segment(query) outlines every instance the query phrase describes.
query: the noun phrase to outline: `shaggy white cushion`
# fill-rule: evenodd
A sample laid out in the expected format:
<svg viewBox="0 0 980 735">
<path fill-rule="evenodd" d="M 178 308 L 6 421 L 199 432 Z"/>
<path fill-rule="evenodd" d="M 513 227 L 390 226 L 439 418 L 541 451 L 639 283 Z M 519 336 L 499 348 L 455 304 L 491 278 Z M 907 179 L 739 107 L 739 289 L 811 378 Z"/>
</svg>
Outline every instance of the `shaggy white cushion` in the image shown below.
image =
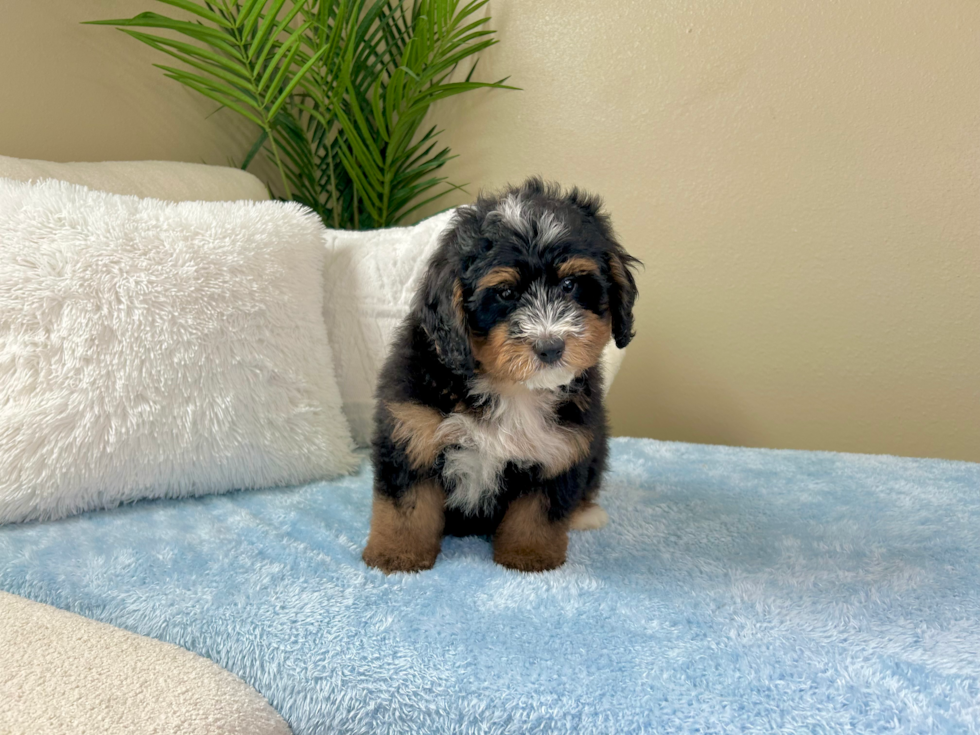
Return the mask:
<svg viewBox="0 0 980 735">
<path fill-rule="evenodd" d="M 103 193 L 55 180 L 31 184 L 0 179 L 0 522 L 48 519 L 146 497 L 178 496 L 301 483 L 350 471 L 356 464 L 332 369 L 332 359 L 322 318 L 323 229 L 317 217 L 298 205 L 273 202 L 173 203 Z"/>
<path fill-rule="evenodd" d="M 324 272 L 324 316 L 335 358 L 336 375 L 353 436 L 358 444 L 365 445 L 369 442 L 373 426 L 374 392 L 377 379 L 395 331 L 410 310 L 411 302 L 428 260 L 453 215 L 452 209 L 425 220 L 414 226 L 368 231 L 327 230 L 327 254 Z M 607 392 L 622 361 L 623 353 L 611 341 L 603 355 L 603 367 Z"/>
</svg>

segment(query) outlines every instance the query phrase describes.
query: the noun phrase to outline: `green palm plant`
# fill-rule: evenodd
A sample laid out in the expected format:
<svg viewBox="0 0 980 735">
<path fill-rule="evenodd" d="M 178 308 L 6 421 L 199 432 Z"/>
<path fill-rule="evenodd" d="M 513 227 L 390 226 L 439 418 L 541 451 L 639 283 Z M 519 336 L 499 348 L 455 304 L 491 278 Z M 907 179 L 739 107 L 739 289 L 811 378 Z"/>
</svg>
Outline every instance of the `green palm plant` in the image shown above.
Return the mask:
<svg viewBox="0 0 980 735">
<path fill-rule="evenodd" d="M 97 25 L 110 25 L 181 62 L 181 67 L 157 64 L 164 74 L 256 124 L 258 136 L 241 165 L 246 169 L 259 153 L 269 157 L 278 175 L 276 186 L 287 199 L 297 200 L 317 212 L 328 227 L 355 229 L 389 226 L 401 222 L 421 207 L 458 188 L 437 173 L 451 157 L 449 149 L 438 145 L 439 130 L 433 127 L 419 133 L 429 107 L 442 98 L 481 88 L 507 88 L 506 79 L 491 83 L 472 81 L 475 61 L 465 79 L 452 81 L 459 65 L 497 42 L 482 13 L 486 0 L 324 0 L 157 0 L 179 11 L 176 18 L 148 11 L 129 19 L 93 21 Z"/>
</svg>

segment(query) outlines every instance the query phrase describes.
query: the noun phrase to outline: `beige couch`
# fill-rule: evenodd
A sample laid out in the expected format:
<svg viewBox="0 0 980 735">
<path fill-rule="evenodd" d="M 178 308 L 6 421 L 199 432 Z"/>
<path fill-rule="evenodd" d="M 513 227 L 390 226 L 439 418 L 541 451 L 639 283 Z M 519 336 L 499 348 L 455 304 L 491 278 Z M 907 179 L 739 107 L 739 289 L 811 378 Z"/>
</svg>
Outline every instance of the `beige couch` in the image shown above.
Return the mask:
<svg viewBox="0 0 980 735">
<path fill-rule="evenodd" d="M 137 635 L 11 595 L 0 593 L 0 697 L 0 735 L 59 733 L 236 733 L 261 735 L 290 732 L 285 723 L 256 691 L 212 662 L 177 647 Z M 24 181 L 51 177 L 108 192 L 175 201 L 194 200 L 267 200 L 268 190 L 257 178 L 241 170 L 197 164 L 154 161 L 132 162 L 59 163 L 0 157 L 0 176 Z M 604 370 L 610 384 L 621 363 L 623 351 L 610 347 L 604 355 Z"/>
<path fill-rule="evenodd" d="M 0 733 L 7 735 L 88 734 L 287 735 L 290 731 L 285 722 L 257 691 L 209 660 L 174 646 L 12 595 L 0 592 Z M 258 200 L 268 198 L 266 187 L 255 177 L 236 169 L 184 163 L 156 162 L 57 163 L 0 157 L 0 176 L 21 180 L 55 178 L 109 192 L 170 200 Z"/>
</svg>

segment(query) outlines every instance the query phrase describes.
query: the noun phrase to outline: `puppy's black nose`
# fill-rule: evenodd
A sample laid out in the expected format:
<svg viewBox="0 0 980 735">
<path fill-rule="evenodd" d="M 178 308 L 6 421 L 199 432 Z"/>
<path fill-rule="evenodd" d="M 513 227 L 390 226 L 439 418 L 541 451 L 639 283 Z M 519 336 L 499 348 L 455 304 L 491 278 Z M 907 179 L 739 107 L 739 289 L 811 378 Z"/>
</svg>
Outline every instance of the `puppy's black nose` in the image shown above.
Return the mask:
<svg viewBox="0 0 980 735">
<path fill-rule="evenodd" d="M 560 360 L 563 354 L 565 346 L 564 342 L 561 338 L 549 337 L 537 341 L 534 346 L 535 351 L 540 360 L 546 364 L 552 364 Z"/>
</svg>

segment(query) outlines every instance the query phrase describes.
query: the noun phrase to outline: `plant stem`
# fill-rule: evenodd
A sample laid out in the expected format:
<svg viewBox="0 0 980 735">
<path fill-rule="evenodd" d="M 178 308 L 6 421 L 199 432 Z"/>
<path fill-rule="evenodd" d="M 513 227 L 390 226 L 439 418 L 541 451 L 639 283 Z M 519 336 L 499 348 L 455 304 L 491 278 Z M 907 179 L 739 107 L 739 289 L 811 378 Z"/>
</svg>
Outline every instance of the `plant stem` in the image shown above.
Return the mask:
<svg viewBox="0 0 980 735">
<path fill-rule="evenodd" d="M 337 192 L 335 171 L 333 158 L 329 143 L 325 145 L 330 175 L 330 184 L 331 206 L 333 215 L 334 229 L 340 229 L 339 210 L 337 199 Z"/>
<path fill-rule="evenodd" d="M 354 226 L 353 229 L 358 230 L 360 229 L 360 222 L 358 210 L 357 197 L 357 190 L 355 186 L 352 190 L 353 200 L 353 210 L 354 214 L 353 221 Z"/>
<path fill-rule="evenodd" d="M 273 154 L 282 179 L 285 190 L 285 199 L 289 200 L 292 199 L 292 193 L 279 152 L 278 146 L 276 144 L 270 128 L 266 128 L 272 148 Z"/>
</svg>

